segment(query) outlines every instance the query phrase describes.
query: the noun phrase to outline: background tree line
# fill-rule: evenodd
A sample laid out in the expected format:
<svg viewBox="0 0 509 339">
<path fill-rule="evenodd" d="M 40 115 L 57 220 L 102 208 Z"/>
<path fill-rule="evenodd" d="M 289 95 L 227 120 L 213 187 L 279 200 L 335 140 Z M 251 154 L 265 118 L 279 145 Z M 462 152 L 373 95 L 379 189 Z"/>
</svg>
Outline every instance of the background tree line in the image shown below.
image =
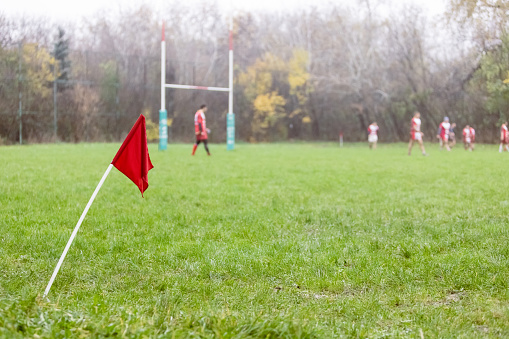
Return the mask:
<svg viewBox="0 0 509 339">
<path fill-rule="evenodd" d="M 408 139 L 410 119 L 416 109 L 422 113 L 423 129 L 428 139 L 434 138 L 436 128 L 445 115 L 460 126 L 468 123 L 475 127 L 481 142 L 496 142 L 500 123 L 509 117 L 509 37 L 507 33 L 509 2 L 505 0 L 451 0 L 446 14 L 439 18 L 429 18 L 419 7 L 401 7 L 396 10 L 381 10 L 384 1 L 360 0 L 350 7 L 331 4 L 326 7 L 283 13 L 237 13 L 234 17 L 235 72 L 234 111 L 236 115 L 237 139 L 251 142 L 297 140 L 336 140 L 340 131 L 350 141 L 364 140 L 369 122 L 378 121 L 381 141 L 404 141 Z M 214 3 L 193 7 L 174 2 L 161 13 L 146 5 L 83 19 L 79 26 L 51 22 L 42 18 L 9 17 L 0 13 L 0 139 L 2 143 L 20 142 L 20 130 L 24 142 L 69 141 L 119 141 L 127 132 L 138 115 L 143 112 L 150 120 L 150 138 L 156 139 L 159 104 L 161 20 L 166 22 L 167 60 L 167 82 L 172 83 L 227 87 L 228 20 Z M 193 137 L 193 115 L 199 105 L 206 102 L 209 106 L 208 123 L 213 141 L 225 141 L 227 98 L 224 93 L 177 90 L 166 90 L 171 136 L 172 141 L 190 141 Z"/>
</svg>

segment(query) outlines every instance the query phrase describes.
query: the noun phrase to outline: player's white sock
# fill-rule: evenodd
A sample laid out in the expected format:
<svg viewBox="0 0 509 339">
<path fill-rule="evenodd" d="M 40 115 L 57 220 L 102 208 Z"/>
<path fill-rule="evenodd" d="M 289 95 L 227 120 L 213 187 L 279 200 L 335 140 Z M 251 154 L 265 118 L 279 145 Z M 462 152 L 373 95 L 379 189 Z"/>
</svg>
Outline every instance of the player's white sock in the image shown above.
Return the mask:
<svg viewBox="0 0 509 339">
<path fill-rule="evenodd" d="M 503 148 L 502 143 L 499 147 L 499 153 L 502 153 Z"/>
</svg>

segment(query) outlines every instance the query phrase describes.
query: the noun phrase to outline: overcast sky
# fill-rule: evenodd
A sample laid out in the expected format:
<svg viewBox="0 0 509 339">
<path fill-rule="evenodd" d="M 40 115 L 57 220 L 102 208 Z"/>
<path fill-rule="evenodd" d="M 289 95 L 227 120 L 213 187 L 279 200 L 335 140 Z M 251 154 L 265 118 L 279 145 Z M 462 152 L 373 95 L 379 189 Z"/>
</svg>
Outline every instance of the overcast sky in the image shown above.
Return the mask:
<svg viewBox="0 0 509 339">
<path fill-rule="evenodd" d="M 63 0 L 2 0 L 0 11 L 6 14 L 24 14 L 49 17 L 56 20 L 77 21 L 85 16 L 90 16 L 102 9 L 113 9 L 118 8 L 121 4 L 130 6 L 145 3 L 151 4 L 156 8 L 162 7 L 164 3 L 168 4 L 171 1 L 165 0 L 115 0 L 111 1 L 99 0 L 61 1 Z M 282 11 L 290 9 L 300 9 L 312 6 L 317 6 L 324 5 L 331 2 L 348 5 L 353 0 L 236 0 L 215 0 L 224 11 L 229 11 L 232 6 L 234 10 L 249 11 Z M 403 4 L 415 4 L 422 7 L 425 12 L 432 16 L 442 14 L 445 10 L 447 0 L 381 0 L 388 4 L 378 9 L 384 11 L 390 11 L 391 6 L 400 6 Z M 203 0 L 186 0 L 187 3 L 198 3 L 203 2 Z"/>
</svg>

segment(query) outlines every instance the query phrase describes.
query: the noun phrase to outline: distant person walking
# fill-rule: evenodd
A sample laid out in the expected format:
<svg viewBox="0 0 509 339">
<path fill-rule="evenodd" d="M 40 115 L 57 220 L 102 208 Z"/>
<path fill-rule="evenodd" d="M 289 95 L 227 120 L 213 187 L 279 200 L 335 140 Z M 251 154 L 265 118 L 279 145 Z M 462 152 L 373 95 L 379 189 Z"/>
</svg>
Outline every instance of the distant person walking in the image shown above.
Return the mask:
<svg viewBox="0 0 509 339">
<path fill-rule="evenodd" d="M 376 149 L 377 145 L 378 137 L 377 133 L 379 129 L 379 128 L 376 122 L 373 122 L 368 128 L 368 138 L 369 148 L 372 149 Z"/>
<path fill-rule="evenodd" d="M 411 124 L 410 139 L 408 149 L 408 155 L 410 156 L 415 141 L 419 144 L 422 153 L 425 157 L 427 155 L 423 144 L 423 140 L 422 140 L 424 135 L 421 131 L 421 123 L 420 114 L 419 112 L 415 112 L 414 116 L 412 119 Z"/>
<path fill-rule="evenodd" d="M 208 133 L 211 131 L 206 128 L 206 123 L 205 114 L 207 111 L 207 105 L 201 105 L 199 110 L 195 114 L 194 120 L 196 141 L 193 147 L 192 153 L 193 157 L 199 144 L 203 142 L 206 151 L 209 156 L 211 155 L 208 146 Z"/>
<path fill-rule="evenodd" d="M 508 123 L 507 121 L 503 123 L 500 130 L 500 141 L 499 152 L 502 153 L 504 149 L 505 150 L 509 151 L 509 138 Z"/>
</svg>

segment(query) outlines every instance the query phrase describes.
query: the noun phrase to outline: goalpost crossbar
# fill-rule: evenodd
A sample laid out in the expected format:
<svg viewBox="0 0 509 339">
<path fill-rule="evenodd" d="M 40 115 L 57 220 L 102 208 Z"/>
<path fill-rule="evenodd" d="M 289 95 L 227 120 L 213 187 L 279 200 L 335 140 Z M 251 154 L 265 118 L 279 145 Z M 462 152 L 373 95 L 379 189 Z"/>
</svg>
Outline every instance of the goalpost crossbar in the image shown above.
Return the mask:
<svg viewBox="0 0 509 339">
<path fill-rule="evenodd" d="M 185 85 L 173 84 L 165 84 L 165 88 L 182 89 L 198 90 L 213 91 L 226 92 L 230 92 L 230 88 L 220 87 L 200 86 Z"/>
</svg>

